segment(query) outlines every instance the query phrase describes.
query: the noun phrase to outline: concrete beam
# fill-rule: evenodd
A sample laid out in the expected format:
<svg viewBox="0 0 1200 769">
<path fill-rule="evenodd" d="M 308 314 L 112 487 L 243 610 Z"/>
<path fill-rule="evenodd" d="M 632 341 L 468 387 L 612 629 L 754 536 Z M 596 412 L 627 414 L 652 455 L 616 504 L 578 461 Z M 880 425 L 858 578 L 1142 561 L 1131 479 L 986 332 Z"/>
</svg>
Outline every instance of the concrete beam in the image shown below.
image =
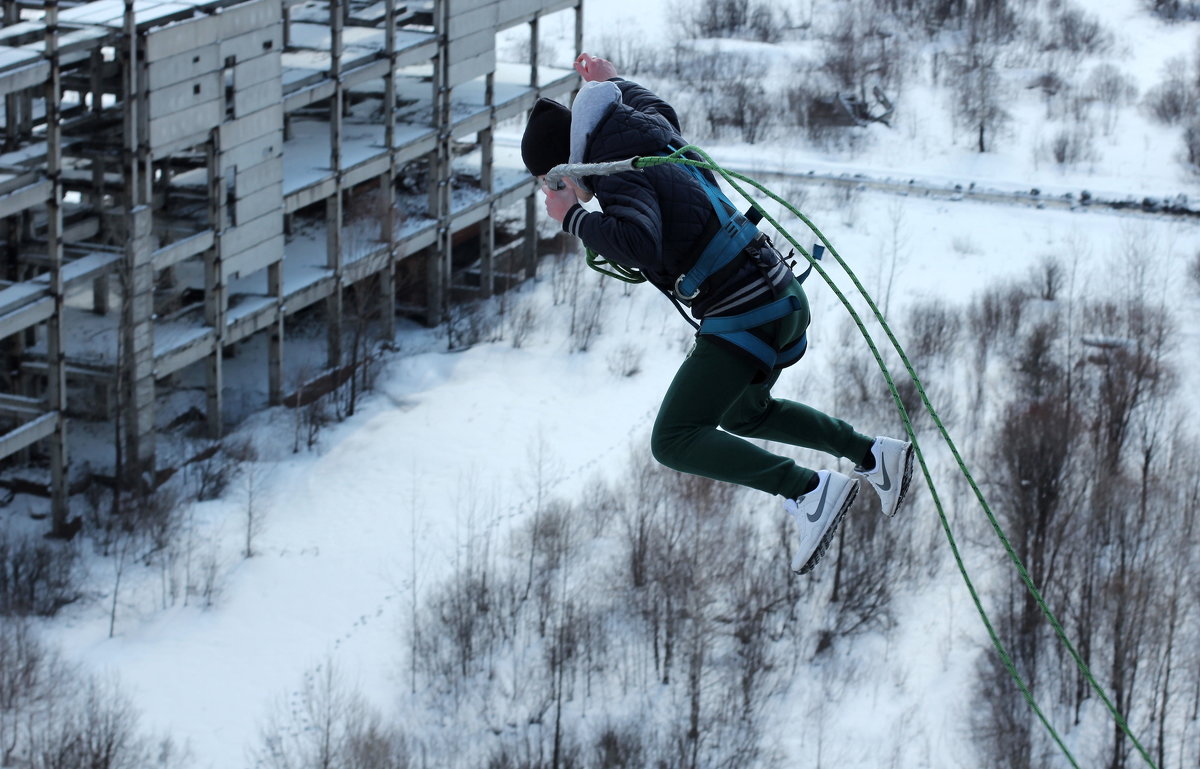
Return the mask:
<svg viewBox="0 0 1200 769">
<path fill-rule="evenodd" d="M 0 436 L 0 458 L 8 457 L 29 446 L 52 435 L 58 428 L 60 416 L 58 412 L 51 412 Z"/>
</svg>

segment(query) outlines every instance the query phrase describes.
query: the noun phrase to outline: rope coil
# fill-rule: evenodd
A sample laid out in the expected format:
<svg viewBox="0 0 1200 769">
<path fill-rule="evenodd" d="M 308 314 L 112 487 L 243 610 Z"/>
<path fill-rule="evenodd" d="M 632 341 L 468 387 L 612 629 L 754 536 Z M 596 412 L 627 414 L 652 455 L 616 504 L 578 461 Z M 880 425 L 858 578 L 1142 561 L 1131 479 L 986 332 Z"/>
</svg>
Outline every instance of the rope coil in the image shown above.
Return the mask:
<svg viewBox="0 0 1200 769">
<path fill-rule="evenodd" d="M 1060 622 L 1047 604 L 1013 547 L 928 396 L 908 357 L 875 302 L 858 278 L 824 234 L 810 219 L 781 197 L 750 177 L 721 167 L 703 150 L 693 145 L 687 145 L 666 156 L 637 157 L 613 163 L 560 165 L 550 171 L 546 177 L 606 175 L 671 163 L 688 165 L 709 170 L 719 175 L 771 224 L 824 280 L 851 316 L 884 376 L 920 465 L 957 567 L 998 656 L 1030 707 L 1072 766 L 1079 769 L 1078 762 L 1039 706 L 993 626 L 976 588 L 967 571 L 960 551 L 915 432 L 892 375 L 862 318 L 819 262 L 737 182 L 749 184 L 794 215 L 815 234 L 851 280 L 881 326 L 911 379 L 923 405 L 975 495 L 993 530 L 1019 574 L 1021 580 L 1093 691 L 1100 697 L 1120 729 L 1128 737 L 1148 766 L 1157 769 L 1155 762 L 1135 735 L 1065 633 Z M 685 152 L 695 153 L 701 160 L 684 157 Z M 588 264 L 594 268 L 592 254 L 589 250 Z"/>
</svg>

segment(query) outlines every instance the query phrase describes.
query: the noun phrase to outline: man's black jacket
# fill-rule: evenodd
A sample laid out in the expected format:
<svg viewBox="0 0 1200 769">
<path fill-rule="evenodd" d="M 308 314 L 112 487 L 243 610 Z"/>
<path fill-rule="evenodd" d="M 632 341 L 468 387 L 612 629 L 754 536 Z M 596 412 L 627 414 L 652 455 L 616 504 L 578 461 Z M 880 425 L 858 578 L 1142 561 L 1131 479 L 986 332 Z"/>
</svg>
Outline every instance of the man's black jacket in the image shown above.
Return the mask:
<svg viewBox="0 0 1200 769">
<path fill-rule="evenodd" d="M 583 177 L 582 183 L 597 196 L 604 213 L 589 212 L 576 204 L 564 216 L 563 229 L 581 239 L 585 245 L 613 262 L 639 270 L 660 290 L 671 292 L 678 277 L 690 269 L 715 229 L 716 215 L 706 193 L 691 171 L 682 165 L 668 164 L 606 176 Z M 657 155 L 685 145 L 674 108 L 647 89 L 631 81 L 616 78 L 612 80 L 621 90 L 622 101 L 612 104 L 588 136 L 581 162 L 592 163 L 625 159 L 636 156 Z M 691 304 L 692 315 L 702 320 L 708 307 L 762 277 L 760 267 L 745 259 L 714 276 Z"/>
</svg>

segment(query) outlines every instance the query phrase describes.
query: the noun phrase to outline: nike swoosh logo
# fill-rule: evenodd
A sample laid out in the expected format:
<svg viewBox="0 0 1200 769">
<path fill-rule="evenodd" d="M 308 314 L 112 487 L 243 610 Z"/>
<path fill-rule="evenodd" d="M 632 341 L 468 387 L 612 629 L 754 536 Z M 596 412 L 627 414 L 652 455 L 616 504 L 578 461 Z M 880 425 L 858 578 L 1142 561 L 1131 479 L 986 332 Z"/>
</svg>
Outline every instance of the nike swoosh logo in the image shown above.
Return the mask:
<svg viewBox="0 0 1200 769">
<path fill-rule="evenodd" d="M 886 469 L 886 463 L 881 460 L 880 465 L 883 476 L 883 482 L 878 485 L 879 490 L 885 492 L 889 491 L 892 486 L 891 480 Z"/>
<path fill-rule="evenodd" d="M 827 481 L 818 506 L 814 512 L 810 513 L 806 516 L 809 521 L 815 523 L 821 518 L 829 488 L 829 485 Z"/>
</svg>

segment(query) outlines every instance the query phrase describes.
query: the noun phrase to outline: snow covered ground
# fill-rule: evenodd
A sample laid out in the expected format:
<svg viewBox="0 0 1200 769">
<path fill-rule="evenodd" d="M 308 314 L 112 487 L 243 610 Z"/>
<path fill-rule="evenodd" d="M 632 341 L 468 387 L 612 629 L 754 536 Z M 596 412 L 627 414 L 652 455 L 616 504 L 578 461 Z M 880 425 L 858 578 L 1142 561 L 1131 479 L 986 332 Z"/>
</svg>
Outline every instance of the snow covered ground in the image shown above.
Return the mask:
<svg viewBox="0 0 1200 769">
<path fill-rule="evenodd" d="M 152 733 L 168 733 L 191 749 L 197 769 L 247 767 L 263 721 L 275 701 L 294 703 L 306 672 L 330 659 L 375 704 L 390 711 L 405 688 L 402 647 L 416 596 L 453 572 L 473 544 L 509 532 L 538 490 L 539 467 L 551 494 L 577 500 L 594 477 L 620 473 L 631 455 L 649 462 L 648 434 L 659 400 L 689 342 L 689 329 L 656 291 L 608 286 L 603 330 L 589 353 L 570 353 L 569 305 L 554 305 L 555 283 L 549 264 L 541 277 L 505 298 L 509 318 L 529 307 L 537 327 L 518 350 L 506 339 L 448 354 L 443 331 L 406 328 L 356 415 L 323 431 L 315 451 L 293 454 L 294 418 L 282 408 L 254 415 L 238 429 L 260 451 L 258 503 L 266 518 L 252 558 L 242 558 L 245 484 L 191 512 L 197 536 L 220 558 L 222 592 L 212 609 L 179 605 L 159 609 L 156 572 L 126 574 L 112 639 L 108 633 L 113 567 L 109 559 L 89 558 L 96 599 L 70 608 L 43 628 L 47 637 L 91 671 L 116 674 Z M 1084 295 L 1104 293 L 1125 278 L 1131 261 L 1147 265 L 1154 290 L 1180 313 L 1179 348 L 1191 388 L 1197 384 L 1195 324 L 1200 303 L 1181 276 L 1200 246 L 1194 222 L 1136 214 L 1055 211 L 800 187 L 809 211 L 892 318 L 922 298 L 961 304 L 998 279 L 1024 279 L 1038 262 L 1051 255 L 1076 268 Z M 926 593 L 903 597 L 895 630 L 865 637 L 847 653 L 864 671 L 862 687 L 834 701 L 824 699 L 820 685 L 795 687 L 795 731 L 778 735 L 789 765 L 811 765 L 819 734 L 821 765 L 957 767 L 973 759 L 961 722 L 966 686 L 984 636 L 957 576 L 947 571 Z M 780 163 L 889 177 L 962 180 L 1022 189 L 1038 185 L 1165 196 L 1200 192 L 1197 182 L 1180 171 L 1178 133 L 1153 125 L 1129 109 L 1088 167 L 1063 171 L 1034 157 L 1046 129 L 1036 97 L 1022 101 L 1013 134 L 984 156 L 954 137 L 937 93 L 917 88 L 900 108 L 895 129 L 871 128 L 872 141 L 851 156 L 778 139 L 772 144 L 707 147 L 719 161 L 773 169 Z M 1148 89 L 1166 58 L 1191 51 L 1197 27 L 1162 24 L 1148 16 L 1136 0 L 1091 7 L 1117 32 L 1116 61 Z M 815 275 L 807 286 L 815 318 L 809 358 L 782 378 L 778 393 L 833 410 L 837 397 L 822 374 L 837 354 L 843 310 Z M 610 0 L 586 5 L 587 35 L 666 24 L 668 3 Z M 969 563 L 986 574 L 996 569 L 1000 550 L 988 541 L 968 548 Z M 615 360 L 640 354 L 640 372 L 627 378 L 614 372 Z M 563 58 L 570 29 L 543 28 Z M 992 382 L 984 397 L 1003 392 L 1004 382 Z M 848 291 L 850 281 L 831 267 L 834 279 Z M 762 507 L 774 514 L 777 501 L 763 498 Z"/>
</svg>

